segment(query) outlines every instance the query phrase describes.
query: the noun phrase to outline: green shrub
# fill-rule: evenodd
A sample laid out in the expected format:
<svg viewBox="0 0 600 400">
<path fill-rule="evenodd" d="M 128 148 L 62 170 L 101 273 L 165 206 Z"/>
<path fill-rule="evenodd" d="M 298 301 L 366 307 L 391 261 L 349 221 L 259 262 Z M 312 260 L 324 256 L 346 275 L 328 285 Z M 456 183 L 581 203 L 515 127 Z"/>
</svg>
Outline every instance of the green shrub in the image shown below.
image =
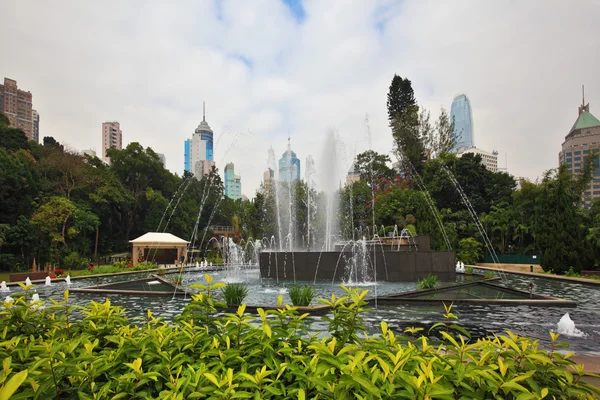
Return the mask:
<svg viewBox="0 0 600 400">
<path fill-rule="evenodd" d="M 495 273 L 492 271 L 486 271 L 484 274 L 484 278 L 487 279 L 491 279 L 495 277 Z"/>
<path fill-rule="evenodd" d="M 242 283 L 228 283 L 222 290 L 225 301 L 228 307 L 237 306 L 241 305 L 248 294 L 248 289 L 246 285 Z"/>
<path fill-rule="evenodd" d="M 483 254 L 483 244 L 475 239 L 471 237 L 463 239 L 462 238 L 459 242 L 458 250 L 456 256 L 456 258 L 466 264 L 476 264 L 481 258 Z"/>
<path fill-rule="evenodd" d="M 575 272 L 572 266 L 564 273 L 564 276 L 571 277 L 581 277 L 581 275 L 579 273 Z"/>
<path fill-rule="evenodd" d="M 550 333 L 551 345 L 549 349 L 539 349 L 538 341 L 511 333 L 471 340 L 458 324 L 451 305 L 446 307 L 445 320 L 431 327 L 440 340 L 418 335 L 424 328 L 409 328 L 405 332 L 411 336 L 400 336 L 383 321 L 379 334 L 366 333 L 363 316 L 367 312 L 365 298 L 367 291 L 344 287 L 345 295 L 320 301 L 331 307 L 331 313 L 322 318 L 328 323 L 328 331 L 318 335 L 308 334 L 304 315 L 291 306 L 275 310 L 257 309 L 258 315 L 248 315 L 244 304 L 233 313 L 222 314 L 212 295 L 225 284 L 212 282 L 211 276 L 205 276 L 206 284 L 193 286 L 201 290 L 184 309 L 184 313 L 174 325 L 155 318 L 149 310 L 145 321 L 130 322 L 123 308 L 113 306 L 108 300 L 80 307 L 79 319 L 74 321 L 67 291 L 63 302 L 30 304 L 29 292 L 3 304 L 0 310 L 0 359 L 4 360 L 0 373 L 0 392 L 3 398 L 66 399 L 138 399 L 157 398 L 190 399 L 194 398 L 331 399 L 359 398 L 368 399 L 492 399 L 540 398 L 555 399 L 590 398 L 600 395 L 600 390 L 584 382 L 583 367 L 571 360 L 572 354 L 557 352 L 559 334 Z"/>
<path fill-rule="evenodd" d="M 428 274 L 428 276 L 418 281 L 418 289 L 420 290 L 429 289 L 433 289 L 437 287 L 439 283 L 436 275 Z"/>
<path fill-rule="evenodd" d="M 80 257 L 78 253 L 74 252 L 71 252 L 62 259 L 62 264 L 65 268 L 70 269 L 80 269 L 88 267 L 88 258 Z"/>
<path fill-rule="evenodd" d="M 472 269 L 474 268 L 469 266 L 465 268 L 465 274 L 471 275 L 472 274 L 473 274 L 474 269 Z"/>
<path fill-rule="evenodd" d="M 306 285 L 302 286 L 296 285 L 289 287 L 289 293 L 293 306 L 309 306 L 313 299 L 315 294 L 311 286 Z"/>
</svg>

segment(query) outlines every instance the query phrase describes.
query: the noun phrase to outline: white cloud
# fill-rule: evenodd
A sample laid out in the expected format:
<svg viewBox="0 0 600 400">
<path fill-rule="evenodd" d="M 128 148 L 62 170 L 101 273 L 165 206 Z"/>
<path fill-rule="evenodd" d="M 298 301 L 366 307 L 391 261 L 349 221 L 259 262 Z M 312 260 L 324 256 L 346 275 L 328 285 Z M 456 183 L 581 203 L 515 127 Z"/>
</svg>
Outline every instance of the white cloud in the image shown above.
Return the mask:
<svg viewBox="0 0 600 400">
<path fill-rule="evenodd" d="M 286 148 L 288 134 L 303 166 L 307 155 L 312 154 L 318 167 L 328 130 L 335 128 L 344 144 L 345 160 L 371 145 L 375 150 L 387 153 L 393 146 L 385 106 L 387 90 L 394 72 L 411 78 L 419 103 L 436 114 L 441 106 L 448 109 L 455 94 L 466 93 L 472 101 L 477 145 L 488 150 L 499 149 L 501 167 L 507 152 L 510 172 L 534 178 L 556 165 L 560 145 L 576 117 L 582 83 L 593 114 L 600 115 L 600 78 L 598 74 L 600 29 L 596 22 L 600 4 L 594 1 L 580 1 L 576 7 L 561 1 L 494 2 L 464 1 L 360 1 L 304 1 L 306 17 L 300 25 L 281 1 L 165 2 L 108 1 L 95 3 L 65 0 L 46 2 L 0 1 L 8 17 L 0 27 L 3 53 L 0 75 L 16 79 L 21 88 L 33 92 L 35 108 L 41 113 L 41 136 L 50 135 L 77 148 L 99 148 L 101 123 L 106 120 L 120 120 L 125 142 L 138 141 L 166 155 L 168 169 L 181 174 L 183 167 L 183 141 L 191 136 L 202 117 L 202 100 L 207 101 L 207 120 L 216 134 L 215 158 L 220 169 L 229 161 L 234 161 L 246 194 L 252 197 L 267 166 L 267 150 L 272 144 L 278 157 Z M 371 134 L 369 139 L 364 116 L 368 114 Z"/>
</svg>

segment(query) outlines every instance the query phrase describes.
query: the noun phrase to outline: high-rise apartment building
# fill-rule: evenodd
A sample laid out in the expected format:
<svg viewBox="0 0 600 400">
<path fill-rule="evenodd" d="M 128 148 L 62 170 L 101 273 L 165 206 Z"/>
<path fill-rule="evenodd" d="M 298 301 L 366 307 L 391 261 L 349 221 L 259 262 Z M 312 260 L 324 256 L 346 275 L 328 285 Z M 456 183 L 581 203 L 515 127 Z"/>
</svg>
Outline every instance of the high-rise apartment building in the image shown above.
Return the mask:
<svg viewBox="0 0 600 400">
<path fill-rule="evenodd" d="M 4 84 L 0 86 L 0 111 L 8 117 L 11 127 L 20 129 L 24 132 L 28 139 L 33 140 L 34 136 L 32 100 L 32 96 L 31 92 L 18 89 L 17 81 L 8 78 L 4 78 Z"/>
<path fill-rule="evenodd" d="M 569 171 L 573 174 L 581 174 L 583 171 L 584 162 L 592 151 L 600 151 L 600 120 L 590 113 L 589 103 L 585 105 L 585 101 L 583 97 L 582 105 L 578 109 L 578 117 L 562 144 L 562 148 L 559 154 L 559 164 L 567 163 Z M 600 198 L 600 159 L 594 160 L 595 167 L 593 173 L 593 181 L 584 193 L 584 207 L 589 208 L 593 200 Z"/>
<path fill-rule="evenodd" d="M 471 103 L 468 98 L 464 93 L 455 97 L 451 106 L 451 117 L 454 121 L 454 128 L 457 140 L 453 150 L 457 152 L 461 150 L 461 148 L 469 148 L 475 146 L 474 135 L 474 130 Z"/>
<path fill-rule="evenodd" d="M 279 161 L 279 180 L 284 182 L 300 181 L 300 161 L 296 155 L 296 153 L 291 150 L 290 140 L 288 137 L 288 146 L 287 150 L 283 154 Z"/>
<path fill-rule="evenodd" d="M 106 154 L 108 149 L 111 148 L 122 149 L 122 133 L 119 122 L 104 122 L 102 125 L 102 158 L 105 163 L 110 163 L 110 159 Z"/>
<path fill-rule="evenodd" d="M 202 121 L 195 130 L 191 140 L 189 139 L 184 142 L 184 170 L 191 172 L 199 178 L 208 173 L 214 165 L 213 131 L 205 120 L 205 106 L 203 102 L 203 119 Z"/>
<path fill-rule="evenodd" d="M 225 166 L 224 173 L 224 177 L 225 195 L 230 198 L 234 200 L 241 199 L 242 195 L 241 190 L 241 176 L 235 174 L 234 168 L 234 164 L 230 162 Z"/>
<path fill-rule="evenodd" d="M 80 151 L 80 155 L 85 157 L 86 156 L 90 156 L 88 157 L 92 158 L 96 157 L 96 151 L 93 149 L 85 149 Z"/>
<path fill-rule="evenodd" d="M 39 114 L 36 110 L 32 110 L 33 128 L 33 133 L 32 140 L 36 142 L 37 143 L 39 143 L 39 130 L 40 116 Z"/>
<path fill-rule="evenodd" d="M 489 171 L 494 172 L 498 172 L 498 151 L 488 152 L 475 147 L 465 148 L 464 147 L 458 151 L 457 156 L 461 157 L 465 154 L 473 154 L 481 156 L 481 162 Z"/>
</svg>

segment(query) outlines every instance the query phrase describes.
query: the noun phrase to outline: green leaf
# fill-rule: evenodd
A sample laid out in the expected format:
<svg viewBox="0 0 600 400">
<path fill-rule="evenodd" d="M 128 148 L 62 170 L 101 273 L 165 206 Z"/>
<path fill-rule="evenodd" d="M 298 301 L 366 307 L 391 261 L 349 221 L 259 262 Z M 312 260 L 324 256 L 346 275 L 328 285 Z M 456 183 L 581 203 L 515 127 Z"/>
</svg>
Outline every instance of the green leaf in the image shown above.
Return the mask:
<svg viewBox="0 0 600 400">
<path fill-rule="evenodd" d="M 370 380 L 366 379 L 363 375 L 355 374 L 351 377 L 357 382 L 364 388 L 373 396 L 379 396 L 380 391 L 379 390 Z"/>
<path fill-rule="evenodd" d="M 28 370 L 24 370 L 12 376 L 10 380 L 6 383 L 0 392 L 0 400 L 9 400 L 12 395 L 13 395 L 23 382 L 26 378 L 28 374 Z"/>
<path fill-rule="evenodd" d="M 215 386 L 220 387 L 220 385 L 217 379 L 214 374 L 209 373 L 205 373 L 202 375 L 212 382 Z"/>
<path fill-rule="evenodd" d="M 305 391 L 303 389 L 299 389 L 298 392 L 298 400 L 305 400 L 306 396 L 305 395 Z"/>
</svg>

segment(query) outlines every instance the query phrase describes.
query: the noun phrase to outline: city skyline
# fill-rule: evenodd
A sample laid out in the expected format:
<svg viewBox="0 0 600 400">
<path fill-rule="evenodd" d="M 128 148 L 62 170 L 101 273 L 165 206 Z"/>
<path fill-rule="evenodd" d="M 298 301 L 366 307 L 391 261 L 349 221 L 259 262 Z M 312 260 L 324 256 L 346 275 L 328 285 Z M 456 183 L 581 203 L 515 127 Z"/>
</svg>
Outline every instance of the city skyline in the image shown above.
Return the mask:
<svg viewBox="0 0 600 400">
<path fill-rule="evenodd" d="M 559 1 L 506 4 L 474 2 L 450 4 L 428 1 L 386 1 L 357 3 L 355 7 L 344 7 L 342 2 L 296 1 L 296 8 L 279 1 L 240 5 L 227 1 L 179 5 L 148 3 L 142 10 L 126 2 L 113 6 L 100 3 L 81 8 L 76 1 L 60 0 L 61 8 L 46 3 L 8 2 L 5 11 L 12 16 L 0 27 L 3 38 L 12 35 L 20 40 L 5 42 L 6 52 L 20 56 L 3 58 L 2 75 L 13 79 L 35 96 L 35 107 L 43 118 L 42 136 L 53 136 L 56 140 L 79 149 L 97 149 L 97 125 L 108 117 L 121 122 L 126 132 L 126 142 L 139 142 L 165 154 L 169 170 L 183 174 L 183 143 L 197 124 L 202 98 L 210 104 L 210 125 L 214 129 L 215 161 L 221 170 L 230 159 L 244 175 L 244 193 L 253 198 L 267 167 L 266 151 L 270 145 L 283 151 L 288 134 L 294 141 L 294 150 L 303 157 L 311 153 L 319 157 L 326 131 L 335 128 L 346 146 L 346 169 L 351 165 L 352 156 L 370 148 L 386 155 L 394 148 L 384 101 L 394 72 L 413 81 L 416 100 L 436 117 L 441 106 L 447 109 L 456 93 L 467 93 L 477 112 L 473 116 L 478 148 L 500 151 L 501 168 L 508 153 L 508 172 L 534 179 L 557 165 L 556 150 L 576 117 L 572 106 L 579 103 L 581 83 L 586 85 L 586 100 L 600 105 L 600 77 L 597 72 L 600 30 L 595 21 L 600 5 L 595 2 L 583 2 L 576 8 Z M 571 29 L 556 30 L 557 19 Z M 364 121 L 368 113 L 371 140 Z M 53 41 L 46 41 L 47 32 L 52 32 Z"/>
</svg>

